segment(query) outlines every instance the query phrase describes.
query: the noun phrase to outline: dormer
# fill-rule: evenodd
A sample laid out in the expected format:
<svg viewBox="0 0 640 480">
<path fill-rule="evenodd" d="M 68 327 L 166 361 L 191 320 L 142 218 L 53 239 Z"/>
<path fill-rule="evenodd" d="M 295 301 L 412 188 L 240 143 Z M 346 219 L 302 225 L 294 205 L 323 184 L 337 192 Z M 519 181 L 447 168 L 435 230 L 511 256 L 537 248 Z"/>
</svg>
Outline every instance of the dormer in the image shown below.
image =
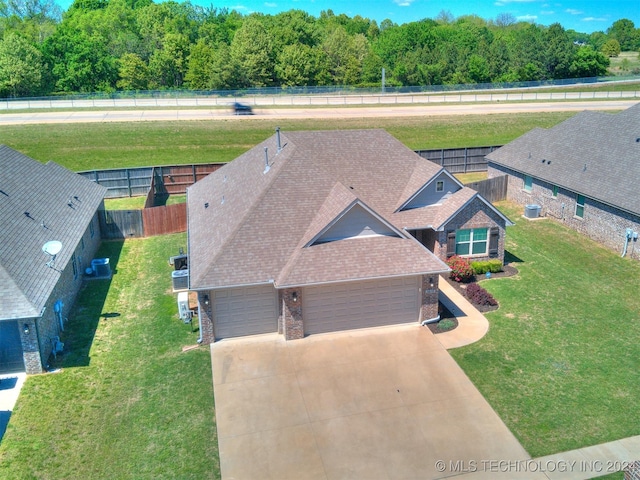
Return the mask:
<svg viewBox="0 0 640 480">
<path fill-rule="evenodd" d="M 397 211 L 409 210 L 417 208 L 432 206 L 441 204 L 451 195 L 463 188 L 461 183 L 445 170 L 443 169 L 431 179 L 403 204 Z"/>
</svg>

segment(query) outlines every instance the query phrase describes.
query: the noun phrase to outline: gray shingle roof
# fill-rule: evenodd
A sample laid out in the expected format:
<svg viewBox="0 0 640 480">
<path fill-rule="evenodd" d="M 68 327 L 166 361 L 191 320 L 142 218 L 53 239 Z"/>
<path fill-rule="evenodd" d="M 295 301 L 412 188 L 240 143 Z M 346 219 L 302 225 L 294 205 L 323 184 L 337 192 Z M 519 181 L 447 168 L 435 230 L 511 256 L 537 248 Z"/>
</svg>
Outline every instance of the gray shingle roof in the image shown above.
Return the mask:
<svg viewBox="0 0 640 480">
<path fill-rule="evenodd" d="M 106 189 L 52 162 L 42 164 L 6 146 L 0 145 L 0 233 L 0 319 L 28 317 L 38 317 L 64 269 L 68 263 L 91 219 L 102 202 Z M 62 249 L 55 259 L 55 270 L 44 265 L 51 259 L 42 250 L 43 245 L 52 239 L 62 242 Z"/>
<path fill-rule="evenodd" d="M 277 286 L 298 285 L 412 274 L 445 272 L 449 267 L 404 232 L 401 237 L 383 236 L 349 239 L 305 247 L 311 239 L 355 201 L 360 201 L 397 230 L 412 226 L 395 217 L 395 209 L 443 169 L 417 155 L 384 130 L 356 131 L 281 132 L 283 149 L 278 154 L 275 135 L 188 189 L 187 201 L 189 221 L 190 289 L 201 289 L 274 282 Z M 419 226 L 425 226 L 424 219 L 432 216 L 432 207 L 411 210 L 411 219 Z M 465 188 L 465 195 L 452 196 L 452 213 L 469 198 Z M 265 147 L 269 151 L 270 169 L 265 173 Z"/>
<path fill-rule="evenodd" d="M 640 103 L 622 112 L 615 114 L 584 111 L 548 130 L 537 128 L 486 156 L 490 163 L 501 165 L 632 213 L 640 215 L 640 200 L 637 194 L 640 175 Z"/>
</svg>

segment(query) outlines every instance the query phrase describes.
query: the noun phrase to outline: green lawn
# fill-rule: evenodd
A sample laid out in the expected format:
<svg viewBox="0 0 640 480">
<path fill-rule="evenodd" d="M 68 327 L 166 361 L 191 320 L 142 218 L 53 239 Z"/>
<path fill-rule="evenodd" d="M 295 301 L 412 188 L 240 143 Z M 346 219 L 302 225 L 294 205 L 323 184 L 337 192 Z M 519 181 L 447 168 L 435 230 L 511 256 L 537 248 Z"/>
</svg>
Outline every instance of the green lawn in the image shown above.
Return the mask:
<svg viewBox="0 0 640 480">
<path fill-rule="evenodd" d="M 572 116 L 573 112 L 554 112 L 550 113 L 452 116 L 427 116 L 403 118 L 378 118 L 307 120 L 234 119 L 209 121 L 149 122 L 117 123 L 28 125 L 3 126 L 0 142 L 42 162 L 52 160 L 74 171 L 115 168 L 229 161 L 274 134 L 275 129 L 278 125 L 284 130 L 299 130 L 384 128 L 411 149 L 448 148 L 505 144 L 535 127 L 551 127 Z"/>
<path fill-rule="evenodd" d="M 497 204 L 517 225 L 508 229 L 506 249 L 520 273 L 515 277 L 485 281 L 483 285 L 498 299 L 501 308 L 486 315 L 491 326 L 486 337 L 478 343 L 450 352 L 530 454 L 535 457 L 640 434 L 640 408 L 638 354 L 640 339 L 640 263 L 624 258 L 551 220 L 529 222 L 521 217 L 522 209 L 504 202 Z"/>
<path fill-rule="evenodd" d="M 59 361 L 61 372 L 29 377 L 25 384 L 0 447 L 0 479 L 150 479 L 214 479 L 220 477 L 209 347 L 203 347 L 183 352 L 182 347 L 196 344 L 197 335 L 178 318 L 175 296 L 171 291 L 171 269 L 167 259 L 186 246 L 186 234 L 104 243 L 98 255 L 108 257 L 115 272 L 112 281 L 89 281 L 81 292 L 64 333 L 65 353 Z"/>
</svg>

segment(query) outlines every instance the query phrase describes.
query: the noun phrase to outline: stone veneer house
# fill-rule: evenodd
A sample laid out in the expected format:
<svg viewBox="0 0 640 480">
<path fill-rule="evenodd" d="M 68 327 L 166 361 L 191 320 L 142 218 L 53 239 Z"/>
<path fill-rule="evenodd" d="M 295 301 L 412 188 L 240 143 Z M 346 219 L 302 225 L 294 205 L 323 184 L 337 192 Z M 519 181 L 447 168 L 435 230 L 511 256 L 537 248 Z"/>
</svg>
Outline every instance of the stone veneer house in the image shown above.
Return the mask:
<svg viewBox="0 0 640 480">
<path fill-rule="evenodd" d="M 480 259 L 503 258 L 505 227 L 511 222 L 473 190 L 465 187 L 444 169 L 417 155 L 383 130 L 302 132 L 279 132 L 275 135 L 187 189 L 189 270 L 189 289 L 197 292 L 201 339 L 208 343 L 216 339 L 280 331 L 289 340 L 311 334 L 383 325 L 434 320 L 438 317 L 438 275 L 448 272 L 446 257 L 457 253 Z"/>
<path fill-rule="evenodd" d="M 0 373 L 26 372 L 32 374 L 43 372 L 49 358 L 64 327 L 64 320 L 81 286 L 85 269 L 89 266 L 100 243 L 100 230 L 97 212 L 102 206 L 106 189 L 52 162 L 42 164 L 6 146 L 0 146 L 0 273 Z M 53 241 L 60 242 L 61 248 L 54 258 L 43 251 L 43 245 Z"/>
<path fill-rule="evenodd" d="M 550 129 L 536 128 L 487 156 L 489 178 L 508 174 L 507 197 L 522 205 L 537 205 L 541 207 L 541 215 L 554 218 L 600 243 L 629 257 L 640 259 L 640 249 L 637 239 L 640 228 L 640 199 L 638 192 L 640 177 L 640 103 L 616 114 L 584 111 Z"/>
</svg>

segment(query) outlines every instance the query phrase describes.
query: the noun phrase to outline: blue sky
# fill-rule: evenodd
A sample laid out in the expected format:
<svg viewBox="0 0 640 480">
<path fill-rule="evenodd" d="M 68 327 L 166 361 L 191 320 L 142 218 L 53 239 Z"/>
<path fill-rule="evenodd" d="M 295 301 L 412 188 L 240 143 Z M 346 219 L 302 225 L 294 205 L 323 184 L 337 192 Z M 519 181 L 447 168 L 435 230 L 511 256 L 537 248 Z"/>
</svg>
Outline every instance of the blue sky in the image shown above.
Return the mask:
<svg viewBox="0 0 640 480">
<path fill-rule="evenodd" d="M 191 0 L 191 4 L 233 9 L 245 15 L 255 12 L 267 14 L 274 14 L 292 9 L 304 10 L 317 18 L 321 11 L 331 9 L 336 14 L 344 13 L 350 17 L 357 15 L 375 20 L 379 23 L 387 18 L 398 24 L 406 23 L 427 18 L 435 18 L 442 10 L 451 12 L 454 17 L 471 14 L 475 14 L 486 19 L 495 19 L 500 13 L 510 13 L 517 19 L 541 24 L 547 26 L 558 21 L 566 29 L 573 29 L 579 32 L 589 33 L 600 30 L 605 32 L 614 21 L 624 18 L 632 20 L 637 28 L 640 28 L 640 0 L 476 0 L 471 2 L 458 0 L 342 0 L 338 2 L 331 0 Z M 73 0 L 56 0 L 65 11 Z"/>
<path fill-rule="evenodd" d="M 495 19 L 499 13 L 509 13 L 520 20 L 530 21 L 547 26 L 558 21 L 565 28 L 587 33 L 599 30 L 605 31 L 616 19 L 627 18 L 633 21 L 636 28 L 640 27 L 640 0 L 559 0 L 477 0 L 472 2 L 457 0 L 342 0 L 338 2 L 327 0 L 191 0 L 193 4 L 234 9 L 243 14 L 255 12 L 274 14 L 292 9 L 301 9 L 317 17 L 321 11 L 331 9 L 336 14 L 344 13 L 351 17 L 358 15 L 375 20 L 379 23 L 386 18 L 400 24 L 427 18 L 435 18 L 441 10 L 448 10 L 456 17 L 469 14 L 475 14 L 486 19 Z"/>
</svg>

